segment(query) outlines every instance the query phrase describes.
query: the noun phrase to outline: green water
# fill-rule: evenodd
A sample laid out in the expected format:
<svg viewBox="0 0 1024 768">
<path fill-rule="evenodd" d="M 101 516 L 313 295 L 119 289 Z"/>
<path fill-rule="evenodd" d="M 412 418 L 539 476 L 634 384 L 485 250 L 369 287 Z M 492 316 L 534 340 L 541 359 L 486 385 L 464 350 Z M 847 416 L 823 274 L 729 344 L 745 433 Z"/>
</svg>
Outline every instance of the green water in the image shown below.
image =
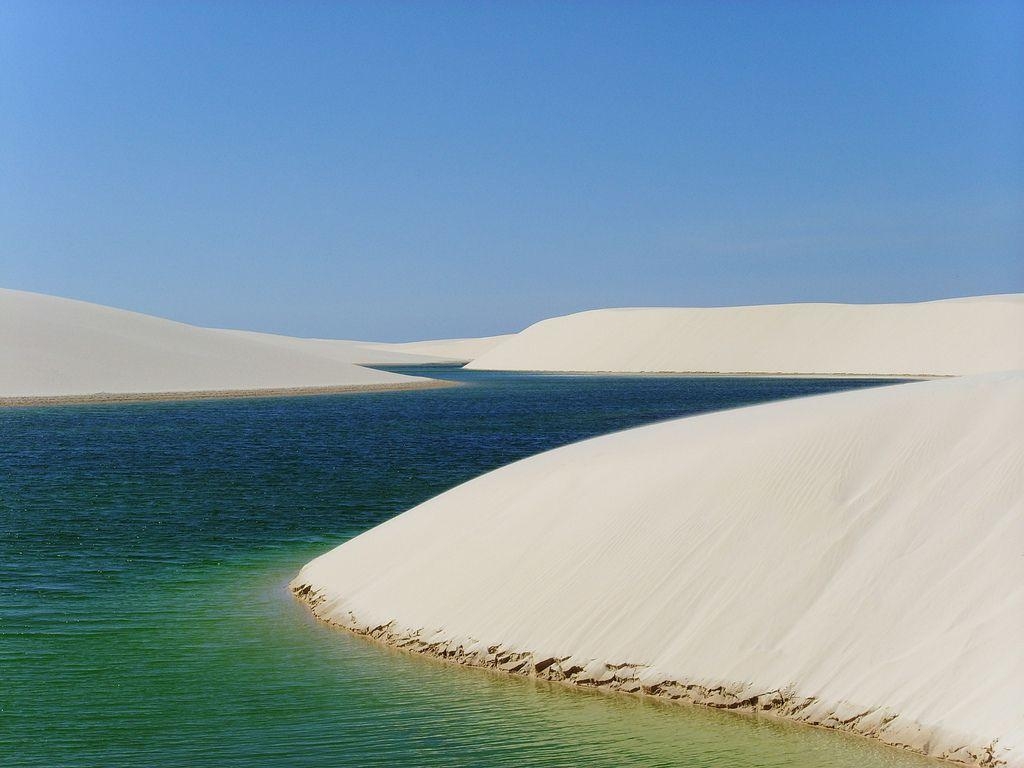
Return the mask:
<svg viewBox="0 0 1024 768">
<path fill-rule="evenodd" d="M 588 436 L 668 417 L 881 382 L 662 377 L 584 377 L 478 374 L 438 367 L 432 374 L 464 382 L 446 390 L 296 398 L 23 409 L 0 411 L 0 765 L 11 766 L 803 766 L 877 767 L 933 764 L 854 737 L 752 717 L 579 691 L 403 655 L 316 624 L 284 588 L 304 561 L 462 480 L 525 455 Z"/>
</svg>

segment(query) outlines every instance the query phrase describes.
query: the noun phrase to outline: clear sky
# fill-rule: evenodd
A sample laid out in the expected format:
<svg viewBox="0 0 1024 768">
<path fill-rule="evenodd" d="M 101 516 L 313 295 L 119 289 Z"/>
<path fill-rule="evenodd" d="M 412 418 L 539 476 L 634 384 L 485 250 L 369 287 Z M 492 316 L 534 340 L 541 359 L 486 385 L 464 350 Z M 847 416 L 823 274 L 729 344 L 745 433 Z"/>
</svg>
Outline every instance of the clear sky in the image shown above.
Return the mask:
<svg viewBox="0 0 1024 768">
<path fill-rule="evenodd" d="M 0 285 L 100 302 L 200 324 L 311 335 L 388 340 L 510 332 L 547 316 L 603 306 L 704 305 L 818 300 L 901 301 L 1024 289 L 1024 2 L 510 2 L 503 3 L 15 2 L 0 0 Z"/>
</svg>

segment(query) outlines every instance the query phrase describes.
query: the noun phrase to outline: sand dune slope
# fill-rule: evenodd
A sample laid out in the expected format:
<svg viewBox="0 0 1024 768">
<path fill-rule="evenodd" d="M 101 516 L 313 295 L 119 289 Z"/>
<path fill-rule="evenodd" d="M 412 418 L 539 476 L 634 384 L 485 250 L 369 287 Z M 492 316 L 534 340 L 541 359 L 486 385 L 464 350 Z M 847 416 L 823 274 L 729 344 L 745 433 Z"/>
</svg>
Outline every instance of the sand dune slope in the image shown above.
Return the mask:
<svg viewBox="0 0 1024 768">
<path fill-rule="evenodd" d="M 970 763 L 1024 765 L 1024 440 L 1024 373 L 1009 373 L 908 384 L 774 403 L 658 424 L 600 437 L 520 461 L 459 486 L 322 555 L 304 567 L 292 586 L 323 619 L 410 649 L 516 672 L 739 709 L 769 710 L 786 717 L 862 733 L 912 750 Z"/>
<path fill-rule="evenodd" d="M 410 386 L 427 380 L 359 367 L 360 362 L 412 362 L 423 359 L 404 354 L 367 351 L 358 342 L 312 340 L 202 328 L 132 312 L 33 293 L 0 289 L 0 398 L 62 397 L 99 394 L 277 390 L 329 387 Z"/>
<path fill-rule="evenodd" d="M 545 320 L 530 327 L 474 360 L 469 369 L 595 372 L 679 372 L 892 375 L 955 375 L 1024 368 L 1024 296 L 1002 295 L 909 304 L 867 305 L 831 304 L 800 304 L 715 308 L 662 308 L 597 310 Z"/>
<path fill-rule="evenodd" d="M 407 354 L 415 358 L 429 357 L 438 361 L 459 362 L 469 362 L 512 338 L 514 334 L 496 336 L 423 341 L 402 343 L 364 344 L 363 348 L 372 352 L 383 352 L 389 355 L 400 354 Z"/>
<path fill-rule="evenodd" d="M 506 337 L 474 338 L 402 343 L 387 343 L 329 339 L 306 338 L 239 330 L 224 330 L 220 332 L 289 350 L 296 350 L 342 362 L 364 365 L 419 365 L 435 363 L 465 363 L 472 359 L 474 350 L 484 351 Z"/>
</svg>

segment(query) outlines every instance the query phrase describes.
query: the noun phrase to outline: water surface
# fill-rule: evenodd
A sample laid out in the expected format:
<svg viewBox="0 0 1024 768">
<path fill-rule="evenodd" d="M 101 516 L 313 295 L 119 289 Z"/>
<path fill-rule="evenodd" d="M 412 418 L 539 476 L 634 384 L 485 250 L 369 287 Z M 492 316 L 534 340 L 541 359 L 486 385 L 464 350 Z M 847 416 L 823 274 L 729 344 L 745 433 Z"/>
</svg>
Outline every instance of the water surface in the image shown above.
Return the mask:
<svg viewBox="0 0 1024 768">
<path fill-rule="evenodd" d="M 15 766 L 645 766 L 893 768 L 934 764 L 854 737 L 764 719 L 587 692 L 458 668 L 385 649 L 315 623 L 283 587 L 303 563 L 325 550 L 463 480 L 518 458 L 589 436 L 651 421 L 767 400 L 882 384 L 878 381 L 496 374 L 434 366 L 426 371 L 464 383 L 451 389 L 308 397 L 29 408 L 0 411 L 0 765 Z"/>
</svg>

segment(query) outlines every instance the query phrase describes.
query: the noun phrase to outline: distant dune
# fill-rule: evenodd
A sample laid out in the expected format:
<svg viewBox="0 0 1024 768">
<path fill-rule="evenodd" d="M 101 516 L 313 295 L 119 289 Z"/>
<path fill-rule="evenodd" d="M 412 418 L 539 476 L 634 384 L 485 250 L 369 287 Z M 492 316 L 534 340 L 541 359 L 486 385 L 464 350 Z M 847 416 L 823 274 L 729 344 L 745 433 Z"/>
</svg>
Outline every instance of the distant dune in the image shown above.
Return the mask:
<svg viewBox="0 0 1024 768">
<path fill-rule="evenodd" d="M 798 720 L 856 732 L 923 753 L 968 763 L 1024 766 L 1024 440 L 1024 373 L 914 383 L 786 401 L 667 422 L 588 440 L 514 463 L 457 487 L 341 545 L 304 567 L 291 586 L 325 620 L 403 648 L 506 671 L 737 709 L 767 711 Z"/>
<path fill-rule="evenodd" d="M 434 385 L 431 380 L 364 368 L 360 364 L 428 362 L 441 358 L 388 349 L 388 345 L 365 346 L 361 342 L 302 339 L 266 334 L 203 328 L 109 307 L 33 293 L 0 289 L 0 399 L 9 402 L 66 398 L 113 399 L 129 395 L 164 395 L 289 393 L 295 391 L 331 391 L 355 388 L 399 388 Z"/>
<path fill-rule="evenodd" d="M 793 304 L 715 308 L 654 308 L 597 310 L 543 320 L 476 358 L 467 368 L 482 370 L 593 372 L 645 372 L 886 375 L 955 375 L 1024 368 L 1024 295 L 1014 294 L 906 304 L 859 305 L 849 304 Z"/>
<path fill-rule="evenodd" d="M 369 369 L 365 365 L 469 362 L 468 368 L 482 370 L 733 373 L 849 375 L 947 375 L 1024 367 L 1024 297 L 1018 294 L 900 305 L 803 304 L 705 309 L 603 309 L 547 320 L 512 335 L 392 344 L 323 339 L 304 339 L 254 332 L 203 328 L 109 307 L 33 293 L 0 289 L 0 400 L 7 402 L 68 398 L 113 399 L 130 395 L 165 396 L 278 393 L 430 385 L 424 378 Z"/>
<path fill-rule="evenodd" d="M 281 335 L 235 330 L 226 330 L 221 332 L 292 350 L 299 350 L 341 361 L 352 362 L 362 365 L 418 365 L 434 363 L 466 363 L 512 336 L 502 336 L 391 343 L 293 337 Z"/>
<path fill-rule="evenodd" d="M 392 355 L 399 353 L 414 355 L 420 359 L 424 356 L 435 358 L 439 361 L 456 362 L 470 362 L 512 338 L 514 334 L 486 337 L 436 340 L 402 343 L 376 344 L 365 344 L 363 348 L 372 351 L 382 351 Z"/>
</svg>

